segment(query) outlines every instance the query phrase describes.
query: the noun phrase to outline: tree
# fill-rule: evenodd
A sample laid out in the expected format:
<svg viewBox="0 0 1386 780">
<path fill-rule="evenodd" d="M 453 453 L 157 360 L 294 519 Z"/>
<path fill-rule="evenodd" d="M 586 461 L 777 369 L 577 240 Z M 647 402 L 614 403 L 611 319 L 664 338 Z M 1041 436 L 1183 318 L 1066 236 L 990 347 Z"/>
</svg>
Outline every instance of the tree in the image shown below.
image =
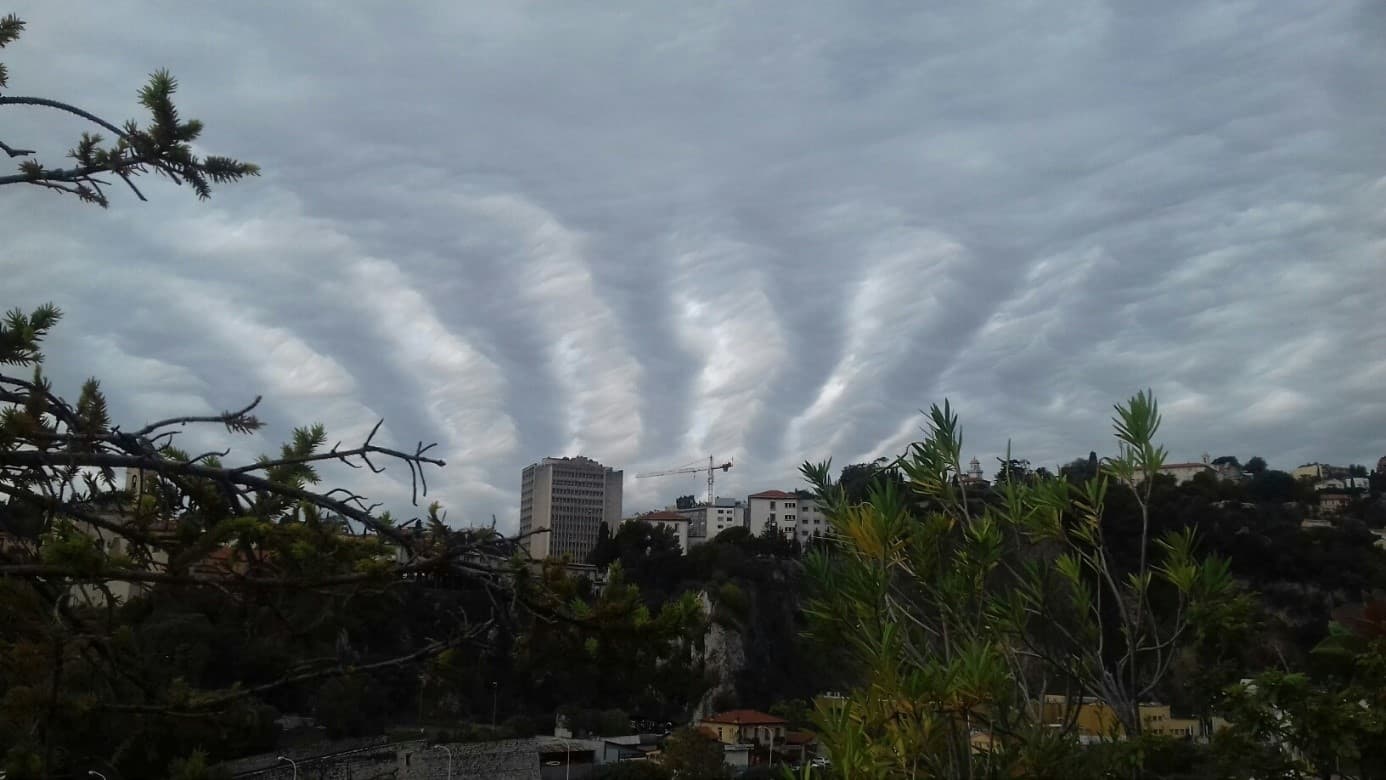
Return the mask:
<svg viewBox="0 0 1386 780">
<path fill-rule="evenodd" d="M 1267 470 L 1267 465 L 1265 460 L 1259 456 L 1253 456 L 1246 463 L 1244 469 L 1247 474 L 1257 475 Z"/>
<path fill-rule="evenodd" d="M 852 777 L 969 776 L 1065 775 L 1060 765 L 1082 759 L 1091 771 L 1096 758 L 1078 751 L 1073 732 L 1077 701 L 1086 695 L 1112 706 L 1120 732 L 1137 739 L 1144 728 L 1137 706 L 1156 690 L 1197 625 L 1234 595 L 1226 562 L 1195 557 L 1191 530 L 1152 535 L 1150 506 L 1166 451 L 1154 443 L 1161 419 L 1153 397 L 1143 392 L 1118 407 L 1114 423 L 1119 455 L 1102 463 L 1101 473 L 1079 488 L 1055 478 L 1002 482 L 995 501 L 977 504 L 951 478 L 961 470 L 961 433 L 949 404 L 930 409 L 927 439 L 913 444 L 898 463 L 910 491 L 926 496 L 931 510 L 916 519 L 901 492 L 886 484 L 866 502 L 852 505 L 828 476 L 828 464 L 805 464 L 802 470 L 825 506 L 840 546 L 833 555 L 810 555 L 808 572 L 816 587 L 807 609 L 813 632 L 847 642 L 862 681 L 841 703 L 819 709 L 820 737 L 833 757 L 834 769 Z M 1108 547 L 1103 528 L 1109 491 L 1124 493 L 1135 506 L 1137 557 L 1129 566 Z M 1042 718 L 1035 704 L 1051 693 L 1067 694 L 1058 718 Z M 977 750 L 979 734 L 988 748 Z"/>
<path fill-rule="evenodd" d="M 698 506 L 697 498 L 692 494 L 680 496 L 676 499 L 676 507 L 681 510 L 690 509 L 694 508 Z"/>
<path fill-rule="evenodd" d="M 712 542 L 719 543 L 737 545 L 748 545 L 753 541 L 754 537 L 748 528 L 739 525 L 724 529 L 714 536 Z"/>
<path fill-rule="evenodd" d="M 731 772 L 725 764 L 721 745 L 717 741 L 707 738 L 692 728 L 684 728 L 675 731 L 662 745 L 661 763 L 679 780 L 723 780 L 731 777 Z"/>
<path fill-rule="evenodd" d="M 492 530 L 451 532 L 435 503 L 412 531 L 401 527 L 352 490 L 316 490 L 323 465 L 336 463 L 381 470 L 388 461 L 408 466 L 417 497 L 427 493 L 425 469 L 443 465 L 425 444 L 403 451 L 376 444 L 377 427 L 357 446 L 332 445 L 321 425 L 299 427 L 278 454 L 235 465 L 223 460 L 230 450 L 192 454 L 175 447 L 174 437 L 188 425 L 215 425 L 237 435 L 261 429 L 252 404 L 218 415 L 178 416 L 126 429 L 111 422 L 98 380 L 87 380 L 74 404 L 59 396 L 41 370 L 41 343 L 61 317 L 56 307 L 43 306 L 28 314 L 11 310 L 0 324 L 0 364 L 30 369 L 29 378 L 0 373 L 0 519 L 5 533 L 1 550 L 0 647 L 7 662 L 0 678 L 4 730 L 0 742 L 12 767 L 38 767 L 9 776 L 57 776 L 71 768 L 114 763 L 125 776 L 155 776 L 191 744 L 230 751 L 261 733 L 265 701 L 302 692 L 348 671 L 379 676 L 477 640 L 493 627 L 481 605 L 505 604 L 503 576 L 515 545 Z M 385 628 L 399 609 L 406 585 L 432 581 L 477 591 L 482 604 L 460 604 L 414 643 L 393 642 Z M 125 469 L 130 481 L 118 482 L 116 469 Z"/>
<path fill-rule="evenodd" d="M 1331 634 L 1314 649 L 1316 664 L 1308 673 L 1273 670 L 1228 687 L 1219 707 L 1232 725 L 1217 737 L 1221 776 L 1240 778 L 1267 777 L 1350 777 L 1377 778 L 1386 776 L 1386 678 L 1386 603 L 1372 598 L 1365 602 L 1336 609 Z"/>
<path fill-rule="evenodd" d="M 0 106 L 20 106 L 48 108 L 74 115 L 110 133 L 114 140 L 109 146 L 101 134 L 84 132 L 67 154 L 75 164 L 67 168 L 46 168 L 35 156 L 35 150 L 14 146 L 0 138 L 0 149 L 13 158 L 21 158 L 18 175 L 0 176 L 0 185 L 26 183 L 77 196 L 80 200 L 106 207 L 109 203 L 105 189 L 111 180 L 99 178 L 104 174 L 122 180 L 141 201 L 146 199 L 132 179 L 149 172 L 162 175 L 176 184 L 188 184 L 202 200 L 211 196 L 212 185 L 231 182 L 260 173 L 257 166 L 226 157 L 210 155 L 198 157 L 191 146 L 201 136 L 203 125 L 197 119 L 182 120 L 171 99 L 179 84 L 167 70 L 157 70 L 138 94 L 139 103 L 150 112 L 151 121 L 145 128 L 130 120 L 120 127 L 75 105 L 44 97 L 0 95 Z M 26 24 L 12 13 L 0 19 L 0 49 L 18 39 Z M 8 72 L 0 62 L 0 88 L 8 87 Z"/>
<path fill-rule="evenodd" d="M 1248 496 L 1254 500 L 1265 502 L 1285 502 L 1297 500 L 1301 497 L 1302 492 L 1295 478 L 1287 472 L 1272 470 L 1263 470 L 1255 473 L 1247 488 Z"/>
<path fill-rule="evenodd" d="M 600 543 L 589 560 L 601 569 L 618 562 L 628 577 L 640 585 L 656 603 L 671 595 L 683 572 L 683 552 L 678 538 L 670 528 L 636 520 L 627 520 L 620 525 L 608 544 Z"/>
<path fill-rule="evenodd" d="M 1072 484 L 1080 485 L 1099 475 L 1099 462 L 1095 451 L 1091 451 L 1086 459 L 1078 458 L 1060 467 L 1059 475 Z"/>
<path fill-rule="evenodd" d="M 571 577 L 560 563 L 546 562 L 537 581 L 523 575 L 515 587 L 534 605 L 521 624 L 514 651 L 516 677 L 532 705 L 552 711 L 562 705 L 577 702 L 588 708 L 619 708 L 644 715 L 683 712 L 701 693 L 702 676 L 692 648 L 705 631 L 707 618 L 694 594 L 686 591 L 655 609 L 647 604 L 640 588 L 628 581 L 619 561 L 610 565 L 605 586 L 595 591 L 581 579 Z"/>
<path fill-rule="evenodd" d="M 1008 458 L 997 458 L 999 466 L 998 470 L 994 476 L 993 481 L 998 486 L 1010 483 L 1021 483 L 1030 480 L 1033 474 L 1029 460 Z"/>
<path fill-rule="evenodd" d="M 850 464 L 843 467 L 840 474 L 839 481 L 849 501 L 855 503 L 866 501 L 872 485 L 881 482 L 891 482 L 897 485 L 902 484 L 898 470 L 889 465 L 887 459 L 883 457 L 869 463 Z"/>
<path fill-rule="evenodd" d="M 1212 466 L 1219 466 L 1228 465 L 1238 469 L 1242 468 L 1241 464 L 1236 456 L 1219 456 L 1211 461 Z"/>
</svg>

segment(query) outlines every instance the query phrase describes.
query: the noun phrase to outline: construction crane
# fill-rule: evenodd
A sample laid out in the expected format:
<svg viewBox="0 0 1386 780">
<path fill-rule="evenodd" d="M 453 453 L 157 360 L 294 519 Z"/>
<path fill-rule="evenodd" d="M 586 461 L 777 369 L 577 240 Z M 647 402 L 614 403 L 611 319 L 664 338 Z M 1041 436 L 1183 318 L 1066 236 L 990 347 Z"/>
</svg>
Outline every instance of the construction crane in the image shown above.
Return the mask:
<svg viewBox="0 0 1386 780">
<path fill-rule="evenodd" d="M 707 472 L 707 505 L 712 506 L 714 499 L 714 485 L 715 473 L 719 470 L 726 473 L 734 464 L 730 461 L 717 465 L 713 456 L 709 456 L 707 466 L 700 466 L 686 467 L 635 474 L 636 478 L 647 478 L 683 474 Z"/>
</svg>

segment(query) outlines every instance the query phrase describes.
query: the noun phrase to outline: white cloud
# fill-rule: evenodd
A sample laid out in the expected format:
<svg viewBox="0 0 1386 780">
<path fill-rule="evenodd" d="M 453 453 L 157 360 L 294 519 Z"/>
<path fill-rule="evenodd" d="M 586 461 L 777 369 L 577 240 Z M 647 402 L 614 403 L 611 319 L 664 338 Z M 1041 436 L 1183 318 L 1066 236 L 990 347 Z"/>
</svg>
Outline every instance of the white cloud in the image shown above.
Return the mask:
<svg viewBox="0 0 1386 780">
<path fill-rule="evenodd" d="M 600 3 L 579 9 L 472 3 L 360 8 L 168 7 L 47 1 L 18 4 L 31 28 L 5 55 L 15 93 L 52 94 L 123 120 L 146 73 L 166 64 L 181 78 L 184 114 L 206 119 L 205 149 L 261 162 L 265 177 L 220 189 L 210 204 L 151 180 L 145 205 L 120 192 L 106 213 L 34 189 L 4 188 L 6 306 L 57 300 L 70 314 L 53 341 L 50 369 L 67 387 L 97 372 L 122 416 L 225 408 L 261 392 L 274 429 L 239 447 L 270 447 L 293 424 L 321 419 L 348 437 L 385 417 L 392 442 L 438 439 L 450 467 L 432 481 L 458 522 L 517 517 L 519 469 L 539 457 L 582 451 L 634 473 L 715 454 L 738 462 L 718 483 L 722 494 L 793 485 L 798 461 L 834 454 L 837 464 L 898 452 L 923 422 L 916 411 L 947 395 L 963 415 L 968 449 L 988 466 L 1012 438 L 1020 455 L 1051 465 L 1105 446 L 1111 404 L 1151 386 L 1165 403 L 1167 442 L 1175 455 L 1259 454 L 1280 465 L 1304 459 L 1371 461 L 1386 451 L 1386 407 L 1382 403 L 1386 229 L 1386 102 L 1380 101 L 1385 17 L 1367 0 L 1304 7 L 1290 2 L 1116 7 L 1101 2 L 922 5 L 883 10 L 852 2 L 685 5 Z M 6 107 L 6 140 L 39 146 L 56 161 L 81 128 L 74 119 Z M 691 482 L 627 480 L 631 510 L 657 505 L 698 486 Z M 408 496 L 395 471 L 368 487 L 393 502 Z"/>
</svg>

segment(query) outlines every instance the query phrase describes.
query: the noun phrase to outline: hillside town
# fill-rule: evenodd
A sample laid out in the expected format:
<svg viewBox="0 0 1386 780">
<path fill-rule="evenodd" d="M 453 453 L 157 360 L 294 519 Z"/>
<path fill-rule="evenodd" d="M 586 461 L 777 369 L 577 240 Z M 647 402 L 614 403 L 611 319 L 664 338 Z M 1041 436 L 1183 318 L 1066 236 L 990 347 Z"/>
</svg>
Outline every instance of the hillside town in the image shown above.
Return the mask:
<svg viewBox="0 0 1386 780">
<path fill-rule="evenodd" d="M 662 761 L 673 735 L 715 746 L 726 770 L 736 773 L 779 766 L 828 769 L 832 761 L 817 739 L 811 719 L 786 717 L 755 709 L 706 710 L 687 724 L 641 720 L 574 723 L 572 716 L 557 715 L 551 735 L 456 742 L 411 738 L 406 728 L 389 737 L 323 741 L 313 717 L 285 716 L 278 723 L 283 732 L 309 738 L 303 747 L 237 759 L 222 768 L 233 777 L 277 777 L 284 766 L 343 778 L 394 777 L 476 776 L 525 778 L 586 777 L 607 765 Z M 810 490 L 761 490 L 742 499 L 685 497 L 664 508 L 626 515 L 623 511 L 623 472 L 578 455 L 545 459 L 523 470 L 521 546 L 515 551 L 531 566 L 554 565 L 601 588 L 608 580 L 599 548 L 627 528 L 641 527 L 666 540 L 674 554 L 685 557 L 718 539 L 778 540 L 795 556 L 834 537 L 829 510 Z M 1239 489 L 1268 474 L 1290 474 L 1294 492 L 1290 505 L 1302 505 L 1302 528 L 1331 528 L 1349 508 L 1381 505 L 1386 481 L 1386 456 L 1369 472 L 1363 467 L 1309 463 L 1287 472 L 1268 472 L 1256 458 L 1249 470 L 1232 457 L 1162 464 L 1156 477 L 1174 489 L 1223 486 Z M 1081 745 L 1124 739 L 1124 728 L 1115 710 L 1100 698 L 1045 694 L 1030 702 L 1037 720 L 1071 732 Z M 72 532 L 91 538 L 112 555 L 123 555 L 120 540 L 102 529 L 139 513 L 158 489 L 158 474 L 129 468 L 121 492 L 113 495 L 103 512 L 73 523 Z M 155 554 L 139 561 L 139 576 L 73 587 L 73 600 L 95 608 L 117 607 L 152 596 L 159 583 L 172 574 L 167 555 Z M 1169 703 L 1141 702 L 1138 710 L 1143 734 L 1205 744 L 1229 724 L 1226 719 L 1175 715 Z M 274 554 L 237 544 L 213 547 L 187 570 L 189 577 L 246 576 L 264 566 L 275 568 Z M 1004 487 L 984 476 L 979 461 L 973 457 L 965 470 L 952 476 L 957 487 L 982 502 Z M 1053 474 L 1013 460 L 1000 468 L 995 479 L 1029 481 Z M 180 531 L 177 517 L 159 516 L 142 522 L 147 535 L 172 540 Z M 842 695 L 824 689 L 815 693 L 810 709 L 830 716 Z M 22 535 L 5 527 L 0 530 L 0 552 L 22 552 L 27 544 Z M 974 751 L 992 751 L 995 733 L 974 727 L 968 741 Z M 371 554 L 382 560 L 402 560 L 403 548 L 390 543 Z M 494 553 L 471 559 L 500 571 L 505 565 Z M 1379 548 L 1386 548 L 1386 529 L 1379 524 L 1370 529 Z M 348 534 L 347 539 L 368 546 L 376 536 Z M 1077 461 L 1054 471 L 1063 475 L 1083 464 Z M 334 522 L 347 531 L 351 524 L 341 517 Z"/>
<path fill-rule="evenodd" d="M 803 547 L 831 532 L 831 526 L 812 493 L 801 488 L 795 490 L 767 489 L 737 499 L 710 495 L 702 501 L 689 496 L 682 503 L 633 514 L 623 513 L 624 472 L 583 456 L 544 459 L 524 469 L 521 492 L 520 534 L 527 539 L 527 552 L 536 560 L 555 558 L 586 565 L 602 534 L 613 535 L 624 522 L 640 522 L 671 534 L 685 552 L 728 530 L 741 527 L 757 538 L 772 532 Z M 1366 466 L 1334 466 L 1318 462 L 1303 464 L 1287 472 L 1302 490 L 1306 525 L 1327 524 L 1354 503 L 1368 499 L 1372 489 L 1371 473 L 1386 477 L 1386 456 L 1381 457 L 1370 472 Z M 1244 485 L 1265 468 L 1264 462 L 1249 470 L 1234 457 L 1213 458 L 1205 454 L 1197 461 L 1164 463 L 1158 471 L 1180 485 L 1206 480 Z M 972 457 L 965 471 L 956 475 L 957 483 L 971 491 L 984 492 L 992 488 L 977 457 Z M 1028 461 L 1015 460 L 1000 477 L 1026 479 L 1038 473 L 1057 473 L 1063 469 L 1034 469 Z M 731 464 L 714 465 L 710 458 L 708 467 L 682 469 L 677 473 L 725 471 Z M 1386 546 L 1386 529 L 1376 531 Z"/>
</svg>

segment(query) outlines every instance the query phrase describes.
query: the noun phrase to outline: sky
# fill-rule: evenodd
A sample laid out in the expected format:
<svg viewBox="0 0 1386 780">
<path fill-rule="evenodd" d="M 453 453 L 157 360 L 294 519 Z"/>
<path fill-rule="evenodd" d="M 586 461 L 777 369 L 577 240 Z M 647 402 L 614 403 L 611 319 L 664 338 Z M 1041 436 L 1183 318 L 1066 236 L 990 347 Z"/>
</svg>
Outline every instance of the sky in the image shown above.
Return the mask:
<svg viewBox="0 0 1386 780">
<path fill-rule="evenodd" d="M 167 66 L 180 81 L 180 111 L 207 123 L 199 150 L 258 162 L 262 177 L 218 189 L 208 203 L 168 183 L 144 183 L 148 204 L 118 190 L 106 212 L 31 186 L 0 191 L 0 308 L 56 302 L 67 316 L 49 341 L 47 371 L 73 397 L 85 376 L 97 375 L 126 428 L 174 414 L 212 414 L 260 396 L 268 430 L 251 438 L 194 428 L 182 436 L 190 451 L 232 446 L 234 459 L 274 450 L 293 426 L 318 421 L 349 445 L 383 417 L 382 442 L 404 447 L 431 440 L 448 466 L 431 474 L 430 487 L 454 525 L 517 524 L 520 469 L 542 457 L 583 454 L 624 470 L 626 511 L 655 508 L 706 488 L 699 474 L 635 480 L 635 473 L 719 459 L 736 463 L 716 484 L 723 497 L 798 485 L 798 463 L 832 457 L 836 466 L 896 454 L 920 435 L 921 409 L 948 398 L 963 419 L 964 453 L 992 472 L 1006 448 L 1040 466 L 1112 451 L 1111 406 L 1147 387 L 1160 399 L 1171 460 L 1260 455 L 1280 469 L 1311 461 L 1372 463 L 1386 451 L 1386 8 L 1376 1 L 940 3 L 843 0 L 677 3 L 624 2 L 242 3 L 15 0 L 28 31 L 0 55 L 10 70 L 9 94 L 61 98 L 117 122 L 140 116 L 134 95 L 149 72 Z M 8 105 L 0 138 L 56 162 L 85 127 L 76 117 Z M 408 469 L 377 476 L 343 469 L 326 474 L 409 516 Z"/>
</svg>

